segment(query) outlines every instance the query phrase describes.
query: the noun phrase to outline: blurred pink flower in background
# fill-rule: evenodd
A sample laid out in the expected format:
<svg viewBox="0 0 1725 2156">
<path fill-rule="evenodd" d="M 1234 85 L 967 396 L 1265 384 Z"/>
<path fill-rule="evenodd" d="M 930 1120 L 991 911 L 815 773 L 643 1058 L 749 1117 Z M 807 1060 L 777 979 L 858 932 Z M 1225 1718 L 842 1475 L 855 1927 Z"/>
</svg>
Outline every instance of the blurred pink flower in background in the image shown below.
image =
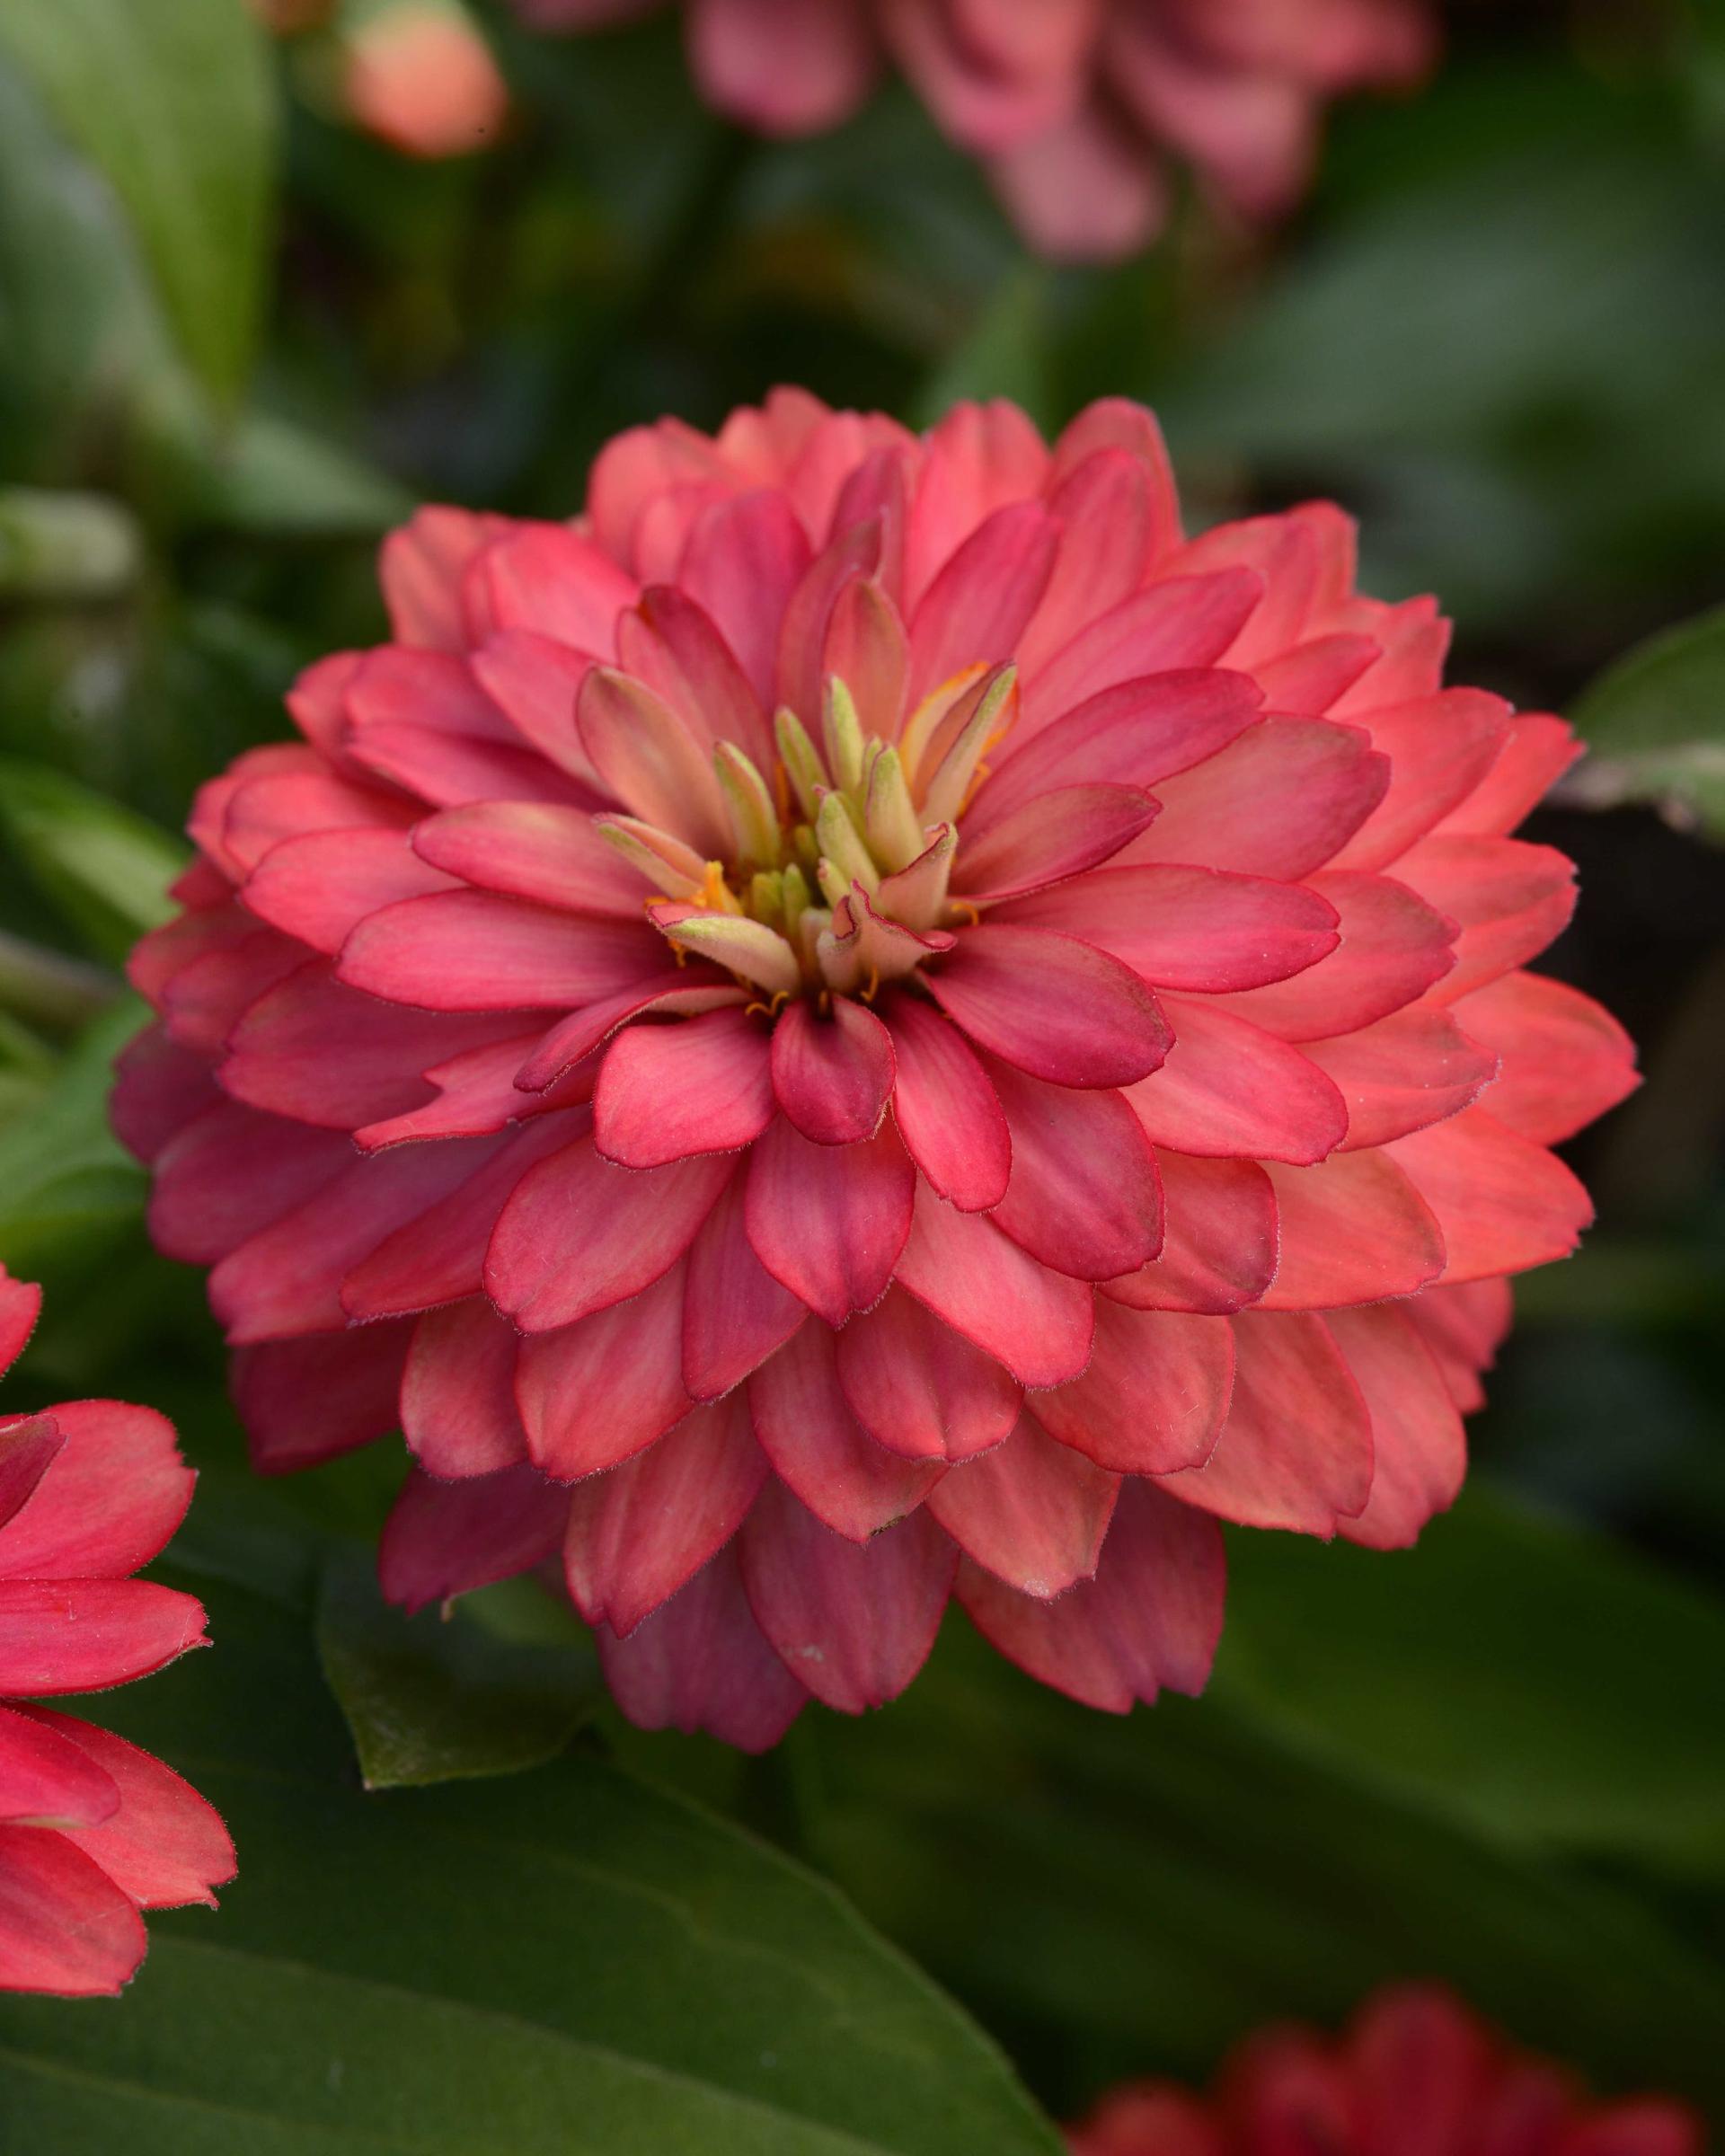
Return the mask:
<svg viewBox="0 0 1725 2156">
<path fill-rule="evenodd" d="M 40 1703 L 41 1700 L 109 1689 L 155 1672 L 204 1640 L 204 1612 L 194 1596 L 129 1577 L 158 1553 L 182 1520 L 195 1480 L 178 1454 L 172 1427 L 149 1409 L 88 1400 L 0 1421 L 0 1989 L 83 1996 L 117 1992 L 142 1962 L 147 1943 L 141 1909 L 215 1902 L 212 1888 L 234 1874 L 233 1844 L 213 1807 L 167 1767 L 113 1734 Z M 22 1352 L 37 1317 L 41 1290 L 0 1274 L 0 1373 Z"/>
<path fill-rule="evenodd" d="M 1387 1987 L 1367 2001 L 1339 2039 L 1298 2027 L 1272 2028 L 1247 2040 L 1226 2063 L 1211 2095 L 1200 2098 L 1169 2081 L 1145 2082 L 1110 2092 L 1068 2135 L 1072 2156 L 1703 2156 L 1702 2125 L 1686 2107 L 1653 2096 L 1601 2104 L 1589 2099 L 1572 2074 L 1550 2061 L 1514 2050 L 1448 1992 L 1433 1984 Z"/>
<path fill-rule="evenodd" d="M 1412 85 L 1433 63 L 1437 30 L 1426 0 L 684 0 L 690 61 L 704 97 L 742 124 L 771 136 L 810 135 L 837 125 L 865 100 L 888 60 L 907 75 L 946 135 L 983 162 L 1031 245 L 1052 257 L 1111 259 L 1132 253 L 1156 235 L 1170 206 L 1169 160 L 1190 163 L 1231 207 L 1250 218 L 1274 218 L 1296 203 L 1310 177 L 1324 103 L 1348 91 Z M 514 0 L 527 22 L 552 31 L 589 31 L 654 13 L 664 0 Z"/>
<path fill-rule="evenodd" d="M 509 109 L 507 88 L 486 43 L 467 14 L 437 0 L 401 0 L 364 15 L 341 35 L 341 100 L 349 119 L 367 132 L 405 155 L 434 161 L 474 153 L 496 141 Z"/>
<path fill-rule="evenodd" d="M 208 1266 L 258 1465 L 281 1472 L 402 1428 L 419 1461 L 384 1538 L 385 1589 L 416 1605 L 551 1563 L 599 1638 L 614 1689 L 632 1716 L 770 1744 L 810 1695 L 853 1712 L 893 1696 L 921 1666 L 951 1593 L 1000 1649 L 1041 1679 L 1103 1709 L 1204 1684 L 1223 1614 L 1221 1518 L 1397 1547 L 1453 1498 L 1465 1470 L 1462 1420 L 1509 1318 L 1507 1275 L 1569 1252 L 1590 1215 L 1585 1191 L 1549 1151 L 1636 1082 L 1627 1038 L 1587 997 L 1520 970 L 1570 917 L 1571 863 L 1507 835 L 1577 752 L 1562 722 L 1440 681 L 1449 631 L 1429 599 L 1385 605 L 1355 591 L 1352 526 L 1323 503 L 1182 536 L 1172 473 L 1152 415 L 1121 401 L 1092 406 L 1050 446 L 1014 406 L 960 406 L 926 436 L 785 390 L 709 437 L 671 420 L 612 441 L 571 525 L 427 508 L 383 550 L 394 641 L 316 664 L 289 699 L 302 739 L 250 752 L 199 795 L 181 916 L 139 945 L 131 974 L 163 1021 L 126 1056 L 114 1111 L 122 1135 L 156 1167 L 151 1229 L 168 1254 Z"/>
</svg>

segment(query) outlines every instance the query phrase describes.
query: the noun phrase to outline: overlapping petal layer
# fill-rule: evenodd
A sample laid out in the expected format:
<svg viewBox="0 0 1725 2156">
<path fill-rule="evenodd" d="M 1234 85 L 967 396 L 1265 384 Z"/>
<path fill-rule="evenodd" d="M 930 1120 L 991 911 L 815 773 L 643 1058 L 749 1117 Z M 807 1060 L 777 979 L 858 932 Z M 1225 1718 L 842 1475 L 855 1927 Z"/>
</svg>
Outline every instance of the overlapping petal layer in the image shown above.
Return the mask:
<svg viewBox="0 0 1725 2156">
<path fill-rule="evenodd" d="M 1431 10 L 1420 0 L 684 0 L 689 61 L 704 98 L 744 125 L 773 137 L 817 133 L 837 124 L 862 102 L 889 63 L 906 75 L 947 137 L 985 161 L 1002 199 L 1034 247 L 1055 257 L 1106 258 L 1128 254 L 1152 238 L 1168 212 L 1170 161 L 1190 163 L 1235 208 L 1254 218 L 1278 215 L 1305 191 L 1325 102 L 1352 89 L 1410 84 L 1430 65 L 1437 38 Z M 656 11 L 664 0 L 515 0 L 526 22 L 553 32 L 594 31 Z"/>
<path fill-rule="evenodd" d="M 1388 1986 L 1366 2001 L 1339 2039 L 1299 2027 L 1271 2028 L 1246 2040 L 1225 2063 L 1212 2092 L 1201 2097 L 1170 2082 L 1144 2082 L 1111 2091 L 1067 2136 L 1072 2156 L 1287 2156 L 1321 2150 L 1328 2156 L 1702 2156 L 1703 2125 L 1684 2105 L 1654 2096 L 1604 2103 L 1590 2099 L 1576 2077 L 1555 2063 L 1513 2049 L 1450 1993 L 1433 1984 Z"/>
<path fill-rule="evenodd" d="M 113 1735 L 38 1701 L 127 1683 L 204 1642 L 204 1612 L 192 1596 L 130 1577 L 162 1549 L 185 1514 L 194 1478 L 180 1459 L 171 1427 L 151 1410 L 93 1400 L 0 1422 L 0 1988 L 81 1996 L 117 1992 L 140 1963 L 147 1945 L 140 1910 L 215 1900 L 212 1889 L 234 1875 L 233 1845 L 213 1809 L 166 1766 Z M 0 1274 L 0 1373 L 21 1353 L 37 1318 L 41 1291 Z"/>
<path fill-rule="evenodd" d="M 855 1710 L 910 1680 L 952 1595 L 1002 1650 L 1048 1682 L 1109 1709 L 1203 1683 L 1223 1613 L 1222 1520 L 1399 1545 L 1454 1497 L 1465 1465 L 1461 1427 L 1509 1316 L 1506 1276 L 1568 1251 L 1588 1217 L 1585 1193 L 1548 1150 L 1634 1084 L 1628 1041 L 1585 997 L 1520 970 L 1568 918 L 1569 864 L 1507 834 L 1571 754 L 1566 728 L 1440 682 L 1446 632 L 1429 601 L 1389 607 L 1357 593 L 1348 521 L 1322 504 L 1184 538 L 1155 422 L 1124 402 L 1092 407 L 1050 447 L 1012 406 L 961 407 L 924 437 L 786 390 L 707 438 L 673 421 L 620 437 L 597 460 L 584 515 L 564 526 L 425 509 L 383 552 L 394 642 L 314 666 L 290 699 L 301 743 L 251 753 L 201 792 L 181 917 L 140 945 L 132 972 L 162 1021 L 128 1056 L 115 1106 L 120 1132 L 155 1168 L 155 1236 L 211 1273 L 259 1466 L 276 1472 L 402 1429 L 418 1462 L 383 1551 L 389 1591 L 417 1604 L 551 1563 L 599 1634 L 614 1687 L 631 1713 L 769 1743 L 809 1695 Z"/>
</svg>

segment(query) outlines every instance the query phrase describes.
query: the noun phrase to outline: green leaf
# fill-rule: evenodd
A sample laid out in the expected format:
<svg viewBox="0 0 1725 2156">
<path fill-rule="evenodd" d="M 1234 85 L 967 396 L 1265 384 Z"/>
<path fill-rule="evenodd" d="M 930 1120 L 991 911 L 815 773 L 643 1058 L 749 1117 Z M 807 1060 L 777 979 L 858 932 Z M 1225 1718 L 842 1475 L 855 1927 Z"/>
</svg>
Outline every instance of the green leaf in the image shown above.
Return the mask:
<svg viewBox="0 0 1725 2156">
<path fill-rule="evenodd" d="M 916 417 L 919 424 L 932 427 L 959 401 L 1007 398 L 1019 404 L 1039 421 L 1047 422 L 1050 401 L 1048 358 L 1048 272 L 1038 263 L 1019 263 L 1003 278 L 967 333 L 947 355 L 920 393 Z"/>
<path fill-rule="evenodd" d="M 160 492 L 186 524 L 283 536 L 320 537 L 373 535 L 411 515 L 414 499 L 390 479 L 322 436 L 279 415 L 255 410 L 241 414 L 231 426 L 216 426 L 179 381 L 162 376 L 152 383 L 139 408 L 143 452 Z"/>
<path fill-rule="evenodd" d="M 1220 1693 L 1294 1739 L 1508 1838 L 1721 1871 L 1725 1866 L 1725 1607 L 1606 1540 L 1475 1486 L 1450 1515 L 1431 1524 L 1415 1550 L 1385 1556 L 1341 1544 L 1328 1549 L 1289 1536 L 1237 1536 L 1233 1544 L 1228 1622 L 1216 1681 Z"/>
<path fill-rule="evenodd" d="M 241 0 L 0 0 L 0 44 L 37 89 L 66 136 L 104 176 L 128 215 L 188 361 L 218 403 L 233 406 L 251 369 L 271 237 L 270 207 L 276 133 L 274 93 L 263 30 Z"/>
<path fill-rule="evenodd" d="M 1590 686 L 1572 711 L 1575 723 L 1594 753 L 1571 784 L 1571 791 L 1598 806 L 1633 800 L 1655 801 L 1676 823 L 1704 826 L 1714 837 L 1725 836 L 1725 606 L 1667 630 L 1634 649 Z"/>
<path fill-rule="evenodd" d="M 0 2000 L 6 2127 L 29 2156 L 84 2156 L 99 2146 L 149 2156 L 1058 2156 L 1059 2143 L 990 2043 L 825 1882 L 729 1825 L 588 1754 L 503 1780 L 366 1796 L 352 1784 L 346 1738 L 294 1616 L 256 1595 L 191 1577 L 208 1604 L 217 1650 L 96 1702 L 118 1727 L 181 1769 L 220 1807 L 235 1833 L 243 1871 L 220 1909 L 153 1917 L 150 1960 L 119 2007 L 93 2012 L 15 1996 Z"/>
<path fill-rule="evenodd" d="M 137 1000 L 126 996 L 85 1031 L 58 1065 L 51 1085 L 0 1127 L 0 1258 L 13 1273 L 29 1277 L 70 1246 L 84 1248 L 100 1242 L 111 1257 L 116 1233 L 137 1224 L 142 1215 L 147 1180 L 108 1127 L 107 1105 L 114 1058 L 146 1015 Z"/>
<path fill-rule="evenodd" d="M 1725 2105 L 1725 1978 L 1630 1893 L 1498 1842 L 1245 1716 L 1220 1699 L 1172 1699 L 1119 1720 L 1079 1707 L 1024 1678 L 956 1625 L 905 1701 L 865 1726 L 821 1721 L 817 1855 L 871 1916 L 1027 2051 L 1052 2027 L 1072 2104 L 1110 2080 L 1153 2072 L 1202 2076 L 1247 2030 L 1289 2015 L 1335 2026 L 1373 1985 L 1412 1975 L 1444 1978 L 1521 2040 L 1570 2060 L 1605 2087 L 1664 2085 L 1707 2104 Z M 1531 1695 L 1521 1753 L 1537 1749 L 1540 1701 Z"/>
<path fill-rule="evenodd" d="M 377 1588 L 374 1554 L 358 1550 L 339 1553 L 326 1567 L 319 1604 L 316 1639 L 323 1672 L 349 1724 L 366 1787 L 375 1789 L 510 1773 L 543 1763 L 562 1751 L 597 1694 L 597 1663 L 589 1648 L 525 1646 L 495 1636 L 463 1605 L 446 1617 L 433 1608 L 411 1617 L 385 1603 Z"/>
<path fill-rule="evenodd" d="M 165 922 L 175 910 L 166 887 L 183 870 L 189 856 L 187 848 L 139 814 L 45 765 L 4 757 L 0 762 L 0 826 L 26 870 L 95 951 L 112 961 L 123 960 L 141 933 Z"/>
</svg>

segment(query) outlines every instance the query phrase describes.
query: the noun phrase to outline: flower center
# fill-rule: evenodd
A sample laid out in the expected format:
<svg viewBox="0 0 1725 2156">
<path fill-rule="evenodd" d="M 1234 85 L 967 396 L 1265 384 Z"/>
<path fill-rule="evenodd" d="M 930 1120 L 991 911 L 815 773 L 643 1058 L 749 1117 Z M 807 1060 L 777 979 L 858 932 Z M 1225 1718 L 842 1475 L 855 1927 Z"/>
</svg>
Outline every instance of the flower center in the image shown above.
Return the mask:
<svg viewBox="0 0 1725 2156">
<path fill-rule="evenodd" d="M 791 709 L 781 709 L 774 724 L 777 755 L 769 776 L 734 742 L 720 742 L 712 760 L 731 838 L 728 860 L 705 860 L 676 835 L 624 816 L 598 816 L 596 826 L 654 885 L 647 914 L 674 946 L 708 957 L 774 998 L 834 993 L 871 996 L 882 982 L 905 976 L 952 946 L 951 923 L 975 918 L 974 909 L 948 895 L 962 811 L 986 772 L 985 754 L 1011 728 L 1018 704 L 1014 668 L 974 665 L 931 693 L 891 741 L 865 731 L 851 687 L 836 676 L 827 682 L 818 741 Z"/>
</svg>

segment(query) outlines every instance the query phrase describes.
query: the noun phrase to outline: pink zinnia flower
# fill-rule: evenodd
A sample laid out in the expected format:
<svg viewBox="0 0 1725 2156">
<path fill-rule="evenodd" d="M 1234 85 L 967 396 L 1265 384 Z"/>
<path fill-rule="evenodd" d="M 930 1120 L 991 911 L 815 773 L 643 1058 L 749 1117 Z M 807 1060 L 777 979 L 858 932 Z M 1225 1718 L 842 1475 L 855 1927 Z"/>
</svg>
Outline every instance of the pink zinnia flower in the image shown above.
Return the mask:
<svg viewBox="0 0 1725 2156">
<path fill-rule="evenodd" d="M 1703 2156 L 1701 2124 L 1685 2106 L 1655 2097 L 1602 2104 L 1591 2101 L 1572 2075 L 1547 2060 L 1514 2050 L 1441 1986 L 1386 1987 L 1367 2001 L 1339 2040 L 1300 2028 L 1273 2028 L 1247 2040 L 1225 2066 L 1212 2096 L 1201 2099 L 1171 2083 L 1149 2082 L 1113 2091 L 1068 2136 L 1072 2156 Z"/>
<path fill-rule="evenodd" d="M 139 946 L 132 975 L 163 1020 L 125 1058 L 119 1127 L 157 1171 L 151 1225 L 167 1253 L 207 1265 L 260 1467 L 279 1471 L 402 1427 L 419 1462 L 384 1539 L 386 1588 L 416 1604 L 552 1562 L 591 1624 L 625 1710 L 765 1745 L 810 1695 L 856 1711 L 911 1680 L 953 1592 L 999 1648 L 1047 1682 L 1106 1709 L 1204 1683 L 1222 1614 L 1221 1518 L 1393 1547 L 1452 1499 L 1464 1472 L 1462 1423 L 1509 1314 L 1505 1275 L 1567 1253 L 1589 1215 L 1586 1193 L 1548 1151 L 1635 1082 L 1624 1035 L 1585 996 L 1519 970 L 1570 916 L 1571 864 L 1506 835 L 1576 752 L 1564 724 L 1439 682 L 1448 629 L 1427 599 L 1388 606 L 1356 594 L 1349 520 L 1322 504 L 1182 537 L 1160 435 L 1139 407 L 1097 404 L 1048 448 L 1016 408 L 960 406 L 926 437 L 784 390 L 708 437 L 672 420 L 622 436 L 597 460 L 584 515 L 567 526 L 428 508 L 383 552 L 395 641 L 314 666 L 289 699 L 303 740 L 250 753 L 199 795 L 182 916 Z"/>
<path fill-rule="evenodd" d="M 179 1457 L 172 1427 L 151 1409 L 92 1400 L 0 1422 L 0 1989 L 80 1996 L 115 1993 L 137 1971 L 148 1945 L 141 1909 L 215 1902 L 212 1888 L 234 1876 L 233 1844 L 213 1807 L 161 1763 L 106 1730 L 37 1703 L 42 1699 L 108 1689 L 158 1670 L 204 1639 L 204 1611 L 192 1596 L 129 1577 L 160 1551 L 184 1515 L 195 1478 Z M 0 1373 L 21 1353 L 38 1315 L 41 1291 L 0 1273 Z"/>
<path fill-rule="evenodd" d="M 436 161 L 475 152 L 497 139 L 508 113 L 508 91 L 488 47 L 466 14 L 434 0 L 401 0 L 366 18 L 345 40 L 342 97 L 349 114 L 358 127 L 404 155 Z"/>
<path fill-rule="evenodd" d="M 836 125 L 865 100 L 887 58 L 905 72 L 945 134 L 984 162 L 1031 243 L 1055 257 L 1108 258 L 1131 253 L 1156 234 L 1169 207 L 1168 158 L 1188 162 L 1236 209 L 1254 218 L 1284 213 L 1307 185 L 1323 103 L 1353 88 L 1404 86 L 1417 81 L 1433 59 L 1435 31 L 1427 0 L 686 0 L 686 34 L 693 70 L 707 101 L 745 125 L 769 135 L 813 134 Z M 546 31 L 588 31 L 653 13 L 663 0 L 515 0 L 522 17 Z"/>
</svg>

